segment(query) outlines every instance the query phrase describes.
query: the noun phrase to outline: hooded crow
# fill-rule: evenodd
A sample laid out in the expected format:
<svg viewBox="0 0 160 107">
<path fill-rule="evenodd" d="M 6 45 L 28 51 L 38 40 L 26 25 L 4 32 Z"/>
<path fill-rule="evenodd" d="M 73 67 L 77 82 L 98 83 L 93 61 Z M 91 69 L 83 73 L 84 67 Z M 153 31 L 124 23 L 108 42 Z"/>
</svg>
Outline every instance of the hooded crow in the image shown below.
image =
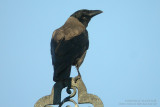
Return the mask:
<svg viewBox="0 0 160 107">
<path fill-rule="evenodd" d="M 63 26 L 55 30 L 52 35 L 51 43 L 51 47 L 52 63 L 54 67 L 54 74 L 53 79 L 55 82 L 60 81 L 62 81 L 70 77 L 71 67 L 72 65 L 77 67 L 78 74 L 79 79 L 81 76 L 79 71 L 79 67 L 80 67 L 85 57 L 87 50 L 89 46 L 88 34 L 87 29 L 86 29 L 91 18 L 103 12 L 100 10 L 89 10 L 83 9 L 77 11 L 70 16 Z"/>
</svg>

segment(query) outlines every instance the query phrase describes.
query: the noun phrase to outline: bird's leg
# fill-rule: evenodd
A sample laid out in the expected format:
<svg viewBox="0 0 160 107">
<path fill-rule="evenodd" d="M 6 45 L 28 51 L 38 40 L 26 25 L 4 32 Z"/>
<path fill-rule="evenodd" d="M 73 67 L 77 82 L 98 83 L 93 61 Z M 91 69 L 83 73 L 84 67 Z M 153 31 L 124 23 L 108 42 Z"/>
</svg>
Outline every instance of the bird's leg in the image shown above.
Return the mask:
<svg viewBox="0 0 160 107">
<path fill-rule="evenodd" d="M 81 75 L 79 71 L 79 67 L 76 67 L 78 74 L 79 75 L 74 78 L 75 84 L 77 81 L 77 80 L 81 78 Z"/>
<path fill-rule="evenodd" d="M 77 68 L 78 76 L 82 77 L 81 76 L 80 71 L 79 72 L 79 67 L 75 67 Z"/>
</svg>

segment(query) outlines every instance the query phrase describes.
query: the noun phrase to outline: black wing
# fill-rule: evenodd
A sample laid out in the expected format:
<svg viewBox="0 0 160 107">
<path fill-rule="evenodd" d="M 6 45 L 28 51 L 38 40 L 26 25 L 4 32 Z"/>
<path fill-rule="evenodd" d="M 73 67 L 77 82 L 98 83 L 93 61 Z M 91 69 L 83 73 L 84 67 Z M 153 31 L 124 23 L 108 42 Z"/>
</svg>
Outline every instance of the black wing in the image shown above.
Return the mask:
<svg viewBox="0 0 160 107">
<path fill-rule="evenodd" d="M 69 77 L 70 75 L 71 65 L 75 65 L 77 62 L 86 51 L 88 48 L 89 43 L 88 38 L 88 33 L 85 29 L 85 31 L 80 34 L 81 35 L 75 36 L 69 40 L 65 40 L 65 35 L 63 36 L 61 35 L 64 35 L 59 32 L 55 33 L 55 35 L 53 35 L 53 37 L 51 41 L 51 49 L 52 59 L 52 63 L 54 66 L 54 81 L 64 79 Z M 55 39 L 56 36 L 59 37 L 57 36 L 62 37 L 59 39 Z"/>
</svg>

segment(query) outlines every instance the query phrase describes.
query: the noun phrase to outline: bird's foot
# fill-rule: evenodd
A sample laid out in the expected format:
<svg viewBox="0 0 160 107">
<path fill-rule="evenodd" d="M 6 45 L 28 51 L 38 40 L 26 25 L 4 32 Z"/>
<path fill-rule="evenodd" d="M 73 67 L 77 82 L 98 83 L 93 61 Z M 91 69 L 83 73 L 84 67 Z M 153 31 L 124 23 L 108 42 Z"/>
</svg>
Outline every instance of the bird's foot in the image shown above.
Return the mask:
<svg viewBox="0 0 160 107">
<path fill-rule="evenodd" d="M 78 80 L 81 79 L 81 75 L 79 75 L 74 78 L 74 82 L 77 83 Z"/>
</svg>

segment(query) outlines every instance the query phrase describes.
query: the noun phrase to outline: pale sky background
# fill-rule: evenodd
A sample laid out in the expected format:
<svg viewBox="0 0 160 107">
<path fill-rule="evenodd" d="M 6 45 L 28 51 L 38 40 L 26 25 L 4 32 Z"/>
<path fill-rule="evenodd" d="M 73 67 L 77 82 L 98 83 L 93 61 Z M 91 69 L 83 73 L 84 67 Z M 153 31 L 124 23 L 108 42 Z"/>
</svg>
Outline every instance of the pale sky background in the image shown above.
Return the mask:
<svg viewBox="0 0 160 107">
<path fill-rule="evenodd" d="M 53 69 L 51 61 L 50 48 L 50 43 L 52 32 L 64 24 L 68 17 L 74 12 L 80 9 L 101 9 L 104 13 L 93 18 L 89 24 L 88 28 L 90 44 L 85 60 L 80 69 L 83 81 L 86 85 L 88 92 L 99 96 L 102 100 L 105 107 L 160 107 L 160 0 L 84 0 L 28 0 L 0 0 L 0 107 L 33 107 L 37 100 L 42 97 L 51 93 L 51 90 L 54 83 L 52 80 L 53 74 Z M 137 100 L 143 103 L 143 100 L 147 100 L 147 103 L 151 103 L 156 105 L 123 105 L 120 103 L 126 103 L 127 100 Z M 72 76 L 76 76 L 78 74 L 73 66 L 72 71 Z"/>
</svg>

